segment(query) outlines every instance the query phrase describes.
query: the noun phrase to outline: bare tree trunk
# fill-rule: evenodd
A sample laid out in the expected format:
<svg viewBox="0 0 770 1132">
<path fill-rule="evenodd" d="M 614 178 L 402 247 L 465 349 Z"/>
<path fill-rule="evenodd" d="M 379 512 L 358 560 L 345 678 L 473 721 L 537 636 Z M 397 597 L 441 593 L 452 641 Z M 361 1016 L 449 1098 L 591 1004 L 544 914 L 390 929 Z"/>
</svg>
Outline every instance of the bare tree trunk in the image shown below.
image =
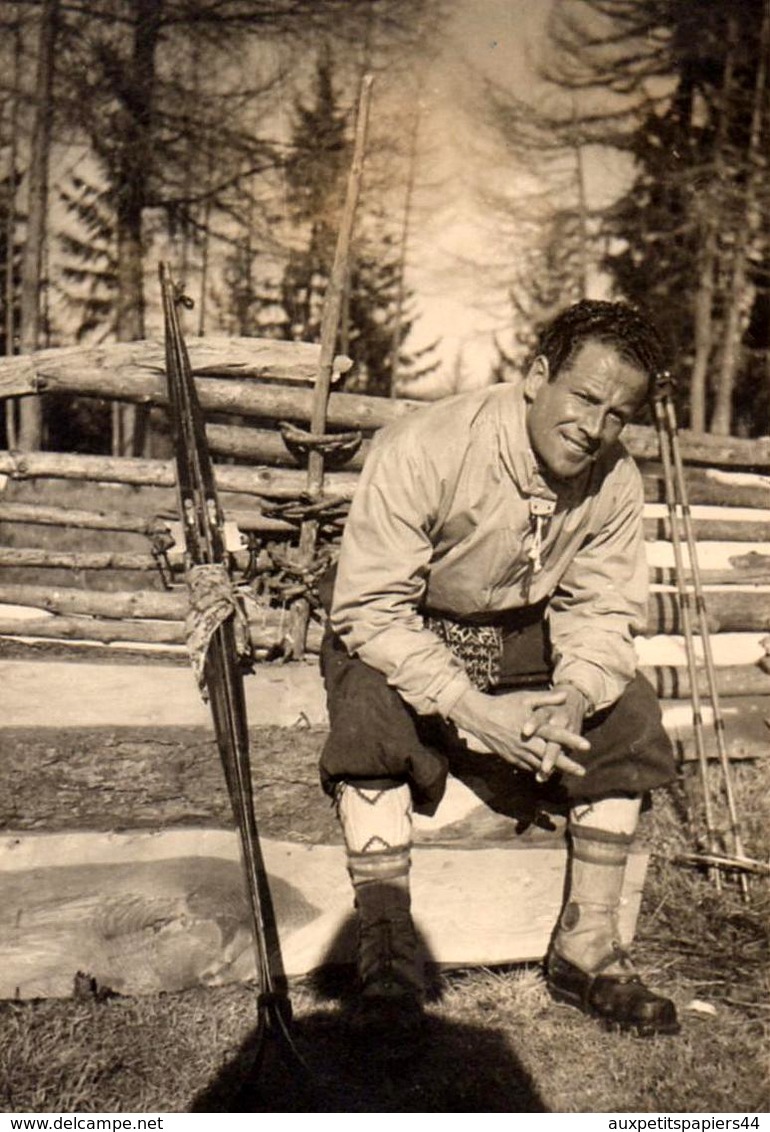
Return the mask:
<svg viewBox="0 0 770 1132">
<path fill-rule="evenodd" d="M 398 276 L 395 319 L 393 330 L 391 350 L 390 397 L 396 397 L 399 372 L 401 341 L 404 316 L 406 264 L 416 178 L 417 162 L 417 145 L 421 120 L 421 95 L 423 83 L 420 83 L 413 116 L 409 145 L 407 180 L 399 245 Z"/>
<path fill-rule="evenodd" d="M 695 354 L 690 387 L 690 429 L 704 433 L 706 429 L 706 397 L 707 377 L 713 342 L 713 306 L 715 287 L 717 244 L 716 217 L 708 216 L 706 223 L 705 241 L 701 249 L 701 264 L 694 313 L 694 336 Z"/>
<path fill-rule="evenodd" d="M 720 435 L 730 435 L 732 423 L 732 401 L 741 349 L 741 341 L 746 313 L 745 291 L 747 284 L 747 267 L 752 235 L 756 226 L 757 200 L 760 181 L 759 170 L 765 102 L 767 97 L 768 59 L 770 52 L 770 0 L 765 0 L 755 83 L 750 133 L 746 157 L 747 170 L 742 213 L 736 233 L 724 331 L 724 346 L 720 366 L 711 431 Z"/>
<path fill-rule="evenodd" d="M 575 170 L 578 211 L 578 230 L 580 274 L 580 299 L 588 298 L 590 287 L 589 267 L 590 263 L 589 248 L 588 217 L 585 172 L 581 138 L 578 131 L 577 105 L 573 99 L 572 119 L 573 123 L 573 138 L 572 142 L 575 155 Z"/>
<path fill-rule="evenodd" d="M 197 333 L 199 337 L 204 337 L 206 328 L 206 313 L 209 257 L 210 234 L 209 229 L 211 213 L 211 200 L 208 195 L 204 205 L 200 275 L 200 285 L 198 305 L 198 316 Z"/>
<path fill-rule="evenodd" d="M 143 213 L 146 202 L 153 92 L 155 79 L 155 53 L 159 38 L 163 6 L 162 0 L 132 0 L 134 39 L 126 86 L 127 93 L 122 108 L 123 134 L 117 181 L 117 304 L 116 333 L 119 341 L 129 341 L 145 337 Z M 144 444 L 146 413 L 142 407 L 120 405 L 113 417 L 113 455 L 140 454 Z"/>
<path fill-rule="evenodd" d="M 4 284 L 5 320 L 5 353 L 12 356 L 16 349 L 16 306 L 17 302 L 15 260 L 17 207 L 17 171 L 19 143 L 19 115 L 22 43 L 20 12 L 15 8 L 12 90 L 9 95 L 9 162 L 7 186 L 5 228 L 6 258 Z M 10 450 L 17 446 L 17 422 L 18 404 L 13 398 L 5 403 L 7 444 Z"/>
<path fill-rule="evenodd" d="M 36 104 L 28 179 L 27 229 L 22 259 L 21 283 L 20 348 L 23 353 L 33 352 L 40 346 L 43 251 L 46 235 L 47 220 L 49 151 L 52 131 L 54 59 L 59 0 L 43 0 L 40 28 L 36 76 Z M 18 445 L 22 450 L 39 450 L 42 443 L 42 415 L 40 398 L 25 398 L 20 405 L 20 421 Z"/>
<path fill-rule="evenodd" d="M 726 179 L 723 156 L 730 118 L 730 101 L 733 89 L 737 40 L 737 21 L 735 15 L 728 15 L 728 41 L 714 144 L 714 178 L 712 186 L 704 191 L 705 215 L 703 225 L 703 235 L 699 256 L 699 278 L 694 307 L 694 339 L 695 353 L 690 390 L 690 428 L 695 431 L 706 432 L 708 370 L 712 355 L 714 339 L 714 301 L 716 286 L 718 251 L 718 230 Z"/>
</svg>

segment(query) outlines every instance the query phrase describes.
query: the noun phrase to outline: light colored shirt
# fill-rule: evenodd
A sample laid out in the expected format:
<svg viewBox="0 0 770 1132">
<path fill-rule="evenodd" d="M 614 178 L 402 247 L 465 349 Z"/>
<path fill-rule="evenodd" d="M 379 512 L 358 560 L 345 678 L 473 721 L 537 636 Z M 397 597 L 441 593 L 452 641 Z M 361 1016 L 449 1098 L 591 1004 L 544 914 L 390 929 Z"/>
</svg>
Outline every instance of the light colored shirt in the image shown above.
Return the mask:
<svg viewBox="0 0 770 1132">
<path fill-rule="evenodd" d="M 527 434 L 524 395 L 520 382 L 492 386 L 431 404 L 383 429 L 375 439 L 357 488 L 343 536 L 330 623 L 349 651 L 380 672 L 419 713 L 448 715 L 471 684 L 461 664 L 422 620 L 425 608 L 462 619 L 485 618 L 548 599 L 547 615 L 554 659 L 553 683 L 572 683 L 584 693 L 594 711 L 614 703 L 637 670 L 632 635 L 645 625 L 648 576 L 643 543 L 641 476 L 621 444 L 602 454 L 589 472 L 550 491 L 539 471 Z M 534 534 L 533 500 L 549 500 L 554 512 L 546 521 L 539 570 L 528 555 Z"/>
</svg>

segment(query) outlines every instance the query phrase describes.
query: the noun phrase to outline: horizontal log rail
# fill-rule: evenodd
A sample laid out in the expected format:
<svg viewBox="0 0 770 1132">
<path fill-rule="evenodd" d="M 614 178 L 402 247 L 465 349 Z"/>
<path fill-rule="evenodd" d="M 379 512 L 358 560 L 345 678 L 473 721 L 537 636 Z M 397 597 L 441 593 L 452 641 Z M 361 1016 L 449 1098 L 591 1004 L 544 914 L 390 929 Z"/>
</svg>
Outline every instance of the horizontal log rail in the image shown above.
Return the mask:
<svg viewBox="0 0 770 1132">
<path fill-rule="evenodd" d="M 89 347 L 56 348 L 0 360 L 0 398 L 29 395 L 52 389 L 77 393 L 79 380 L 84 393 L 91 384 L 104 380 L 117 398 L 121 399 L 124 391 L 165 371 L 165 346 L 162 341 L 140 340 Z M 214 376 L 255 380 L 313 384 L 320 360 L 320 345 L 259 338 L 191 338 L 187 344 L 193 372 Z M 350 370 L 353 361 L 340 355 L 333 362 L 333 382 Z"/>
<path fill-rule="evenodd" d="M 682 460 L 692 465 L 703 465 L 711 469 L 720 466 L 737 469 L 741 468 L 760 473 L 770 470 L 770 437 L 750 438 L 726 437 L 693 432 L 682 428 L 678 434 Z M 632 424 L 627 426 L 623 434 L 623 444 L 637 460 L 659 460 L 659 442 L 656 430 L 652 427 Z"/>
<path fill-rule="evenodd" d="M 0 588 L 0 604 L 26 606 L 62 614 L 85 614 L 112 619 L 129 618 L 171 620 L 183 620 L 187 610 L 187 597 L 183 588 L 162 592 L 142 590 L 113 592 L 26 584 L 1 583 Z M 707 617 L 711 632 L 762 632 L 770 630 L 770 593 L 753 590 L 716 590 L 707 594 Z M 649 596 L 647 637 L 662 634 L 682 635 L 681 613 L 676 592 L 655 592 Z"/>
<path fill-rule="evenodd" d="M 184 644 L 185 638 L 183 621 L 150 621 L 105 619 L 93 617 L 48 616 L 21 620 L 0 616 L 0 636 L 44 639 L 92 641 L 101 643 Z"/>
<path fill-rule="evenodd" d="M 4 502 L 0 500 L 0 522 L 30 526 L 37 525 L 139 534 L 150 537 L 158 530 L 168 531 L 167 523 L 178 521 L 178 512 L 172 508 L 162 508 L 145 518 L 127 512 L 106 512 L 22 502 Z M 253 511 L 225 508 L 225 519 L 234 523 L 244 532 L 256 532 L 287 535 L 296 531 L 298 524 L 263 514 L 256 505 Z M 16 548 L 0 548 L 5 552 L 0 561 L 4 565 L 19 565 L 13 559 Z M 126 569 L 145 569 L 144 565 L 125 564 L 120 567 Z M 247 560 L 235 558 L 237 566 Z M 47 565 L 52 563 L 39 562 L 34 565 Z M 32 548 L 24 548 L 29 554 Z M 136 555 L 140 560 L 146 556 Z"/>
<path fill-rule="evenodd" d="M 713 590 L 704 595 L 709 633 L 728 632 L 761 632 L 770 629 L 770 592 L 732 589 L 728 590 Z M 648 621 L 647 636 L 662 634 L 682 635 L 684 631 L 679 600 L 675 591 L 663 591 L 650 594 L 647 613 Z"/>
<path fill-rule="evenodd" d="M 60 551 L 26 547 L 0 547 L 0 567 L 17 568 L 23 567 L 97 571 L 116 570 L 153 572 L 159 568 L 157 558 L 151 553 L 123 551 Z M 729 585 L 740 587 L 770 586 L 770 556 L 755 555 L 757 559 L 766 559 L 765 565 L 722 569 L 700 569 L 701 582 L 707 587 L 705 597 L 708 606 L 710 598 L 709 587 Z M 241 531 L 273 535 L 296 531 L 296 525 L 262 516 L 235 512 L 226 512 L 226 517 L 235 523 Z M 652 567 L 650 572 L 651 582 L 673 588 L 677 582 L 674 567 Z M 172 548 L 167 552 L 166 561 L 173 571 L 182 571 L 184 567 L 183 549 Z M 245 550 L 231 553 L 234 567 L 243 573 L 249 566 L 249 551 Z M 90 529 L 87 520 L 81 524 L 83 529 Z M 122 530 L 116 524 L 107 529 Z M 692 581 L 689 571 L 685 580 Z"/>
<path fill-rule="evenodd" d="M 757 695 L 770 695 L 770 676 L 757 664 L 721 666 L 715 668 L 717 692 L 720 697 L 735 697 Z M 660 699 L 689 699 L 691 692 L 691 683 L 687 667 L 683 666 L 657 665 L 659 666 L 642 666 L 640 670 L 652 684 Z M 698 669 L 698 691 L 706 704 L 709 693 L 708 680 L 704 669 Z"/>
<path fill-rule="evenodd" d="M 100 511 L 45 504 L 29 503 L 22 501 L 5 501 L 0 498 L 0 522 L 29 525 L 58 526 L 70 528 L 141 534 L 149 534 L 155 517 L 143 517 L 134 513 Z"/>
<path fill-rule="evenodd" d="M 94 642 L 104 644 L 118 643 L 183 645 L 186 640 L 183 620 L 146 620 L 134 621 L 82 616 L 57 616 L 20 620 L 0 616 L 0 637 L 10 638 Z M 757 664 L 718 666 L 716 672 L 718 694 L 727 697 L 770 694 L 770 676 Z M 659 697 L 666 700 L 688 698 L 690 694 L 690 679 L 686 667 L 666 665 L 644 665 L 641 670 L 654 686 Z M 250 623 L 251 646 L 259 650 L 279 649 L 284 640 L 289 622 L 276 611 L 270 611 L 265 618 Z M 308 630 L 307 651 L 316 655 L 320 649 L 322 628 L 313 622 Z M 706 673 L 702 669 L 699 673 L 699 691 L 705 696 L 707 689 Z"/>
<path fill-rule="evenodd" d="M 116 570 L 135 572 L 153 572 L 159 569 L 157 557 L 150 553 L 111 551 L 62 551 L 23 547 L 0 547 L 0 567 L 54 569 L 95 571 Z M 184 550 L 172 549 L 167 552 L 164 563 L 174 572 L 182 573 L 184 569 Z M 250 556 L 247 550 L 232 552 L 230 557 L 236 569 L 243 572 L 249 568 Z"/>
<path fill-rule="evenodd" d="M 204 410 L 261 419 L 309 422 L 312 414 L 312 390 L 293 383 L 312 381 L 317 370 L 318 346 L 261 339 L 191 339 L 188 345 L 193 369 L 199 374 L 219 373 L 220 377 L 198 377 L 197 385 Z M 160 342 L 144 341 L 83 348 L 56 349 L 0 360 L 0 398 L 46 392 L 91 396 L 147 404 L 165 405 L 164 350 Z M 680 430 L 680 443 L 683 459 L 688 463 L 764 469 L 770 468 L 770 437 L 751 439 L 715 436 Z M 327 417 L 329 427 L 372 431 L 421 406 L 422 402 L 344 393 L 331 393 Z M 657 459 L 659 447 L 655 430 L 647 426 L 630 425 L 623 436 L 628 448 L 637 459 Z M 345 372 L 350 365 L 349 358 L 336 360 L 336 373 Z"/>
<path fill-rule="evenodd" d="M 110 619 L 184 620 L 188 607 L 186 591 L 155 592 L 143 590 L 126 592 L 86 591 L 71 587 L 54 587 L 41 585 L 0 583 L 0 604 L 12 605 L 45 610 L 51 613 L 70 615 L 75 614 L 102 617 Z"/>
<path fill-rule="evenodd" d="M 93 642 L 103 644 L 184 645 L 186 639 L 184 621 L 134 621 L 89 617 L 73 617 L 55 616 L 20 621 L 0 616 L 0 638 Z M 250 622 L 249 632 L 252 648 L 263 651 L 279 650 L 286 636 L 276 617 L 272 622 Z M 309 651 L 317 653 L 320 648 L 320 630 L 313 626 L 309 634 Z"/>
<path fill-rule="evenodd" d="M 23 568 L 40 568 L 97 571 L 114 570 L 137 571 L 149 571 L 158 570 L 158 560 L 151 554 L 114 551 L 62 551 L 23 547 L 0 547 L 0 567 Z M 182 570 L 184 565 L 182 551 L 170 551 L 167 559 L 172 569 Z M 248 556 L 244 553 L 241 563 L 245 568 Z"/>
<path fill-rule="evenodd" d="M 766 519 L 748 520 L 717 517 L 705 518 L 694 516 L 692 520 L 694 535 L 697 542 L 740 542 L 764 544 L 770 542 L 770 521 Z M 671 526 L 667 517 L 654 517 L 646 516 L 643 521 L 645 537 L 647 541 L 671 541 Z"/>
<path fill-rule="evenodd" d="M 176 483 L 174 464 L 169 461 L 95 455 L 64 454 L 43 452 L 16 452 L 0 451 L 0 473 L 16 479 L 49 478 L 124 484 L 136 486 L 174 487 Z M 215 472 L 217 486 L 222 491 L 282 500 L 300 499 L 305 494 L 305 473 L 300 469 L 216 465 Z M 338 472 L 328 475 L 329 489 L 324 498 L 349 500 L 354 492 L 358 477 L 354 473 Z"/>
<path fill-rule="evenodd" d="M 740 559 L 733 559 L 730 567 L 722 569 L 700 568 L 699 573 L 701 582 L 706 587 L 721 585 L 733 585 L 737 587 L 748 587 L 760 585 L 770 585 L 770 556 L 753 552 Z M 655 584 L 673 587 L 677 584 L 676 571 L 674 567 L 652 566 L 650 570 L 650 581 Z M 686 584 L 692 584 L 693 576 L 691 571 L 686 569 L 684 579 Z M 708 601 L 708 589 L 704 600 Z"/>
<path fill-rule="evenodd" d="M 204 411 L 270 421 L 285 420 L 306 424 L 311 420 L 313 389 L 277 384 L 257 384 L 222 378 L 197 377 L 196 385 Z M 37 392 L 61 393 L 164 407 L 167 403 L 166 385 L 162 369 L 156 374 L 138 375 L 128 386 L 119 374 L 100 370 L 71 371 L 52 366 L 37 377 Z M 330 396 L 328 422 L 332 429 L 375 431 L 390 422 L 422 406 L 424 402 L 386 399 L 364 395 L 333 392 Z"/>
<path fill-rule="evenodd" d="M 770 509 L 770 476 L 743 472 L 723 472 L 712 469 L 689 467 L 684 470 L 689 504 L 696 505 Z M 649 503 L 666 503 L 665 485 L 661 468 L 655 463 L 645 463 L 642 467 L 645 500 Z"/>
<path fill-rule="evenodd" d="M 174 487 L 175 473 L 172 462 L 119 457 L 38 452 L 26 453 L 0 451 L 0 472 L 16 479 L 39 478 L 59 478 L 71 480 L 108 482 L 144 486 Z M 252 495 L 266 499 L 281 500 L 301 500 L 305 491 L 305 475 L 301 469 L 217 465 L 214 472 L 221 491 Z M 763 542 L 770 538 L 770 524 L 765 520 L 738 520 L 726 518 L 702 518 L 694 516 L 695 538 L 707 540 Z M 330 472 L 327 478 L 328 490 L 322 498 L 330 500 L 350 501 L 359 479 L 355 472 Z M 670 540 L 670 524 L 667 517 L 647 517 L 644 522 L 646 538 L 656 540 Z"/>
</svg>

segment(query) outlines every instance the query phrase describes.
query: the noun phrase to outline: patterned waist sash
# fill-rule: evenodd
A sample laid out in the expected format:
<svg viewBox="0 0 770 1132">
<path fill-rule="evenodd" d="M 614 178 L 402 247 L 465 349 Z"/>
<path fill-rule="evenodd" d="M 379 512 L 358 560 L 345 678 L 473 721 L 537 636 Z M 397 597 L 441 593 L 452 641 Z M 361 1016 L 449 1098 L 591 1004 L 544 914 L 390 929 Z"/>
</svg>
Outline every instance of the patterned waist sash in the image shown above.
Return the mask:
<svg viewBox="0 0 770 1132">
<path fill-rule="evenodd" d="M 485 691 L 499 683 L 503 648 L 503 629 L 497 625 L 482 625 L 454 619 L 444 615 L 426 614 L 424 618 L 425 626 L 436 634 L 464 666 L 471 681 L 480 691 Z"/>
</svg>

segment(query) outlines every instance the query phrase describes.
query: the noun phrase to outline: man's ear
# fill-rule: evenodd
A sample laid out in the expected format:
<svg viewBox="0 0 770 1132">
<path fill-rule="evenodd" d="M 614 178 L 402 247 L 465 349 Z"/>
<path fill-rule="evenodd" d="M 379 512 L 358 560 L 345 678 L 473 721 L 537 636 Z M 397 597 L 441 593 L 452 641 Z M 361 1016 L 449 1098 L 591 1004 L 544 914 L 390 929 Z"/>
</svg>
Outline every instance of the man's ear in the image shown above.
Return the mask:
<svg viewBox="0 0 770 1132">
<path fill-rule="evenodd" d="M 532 363 L 524 378 L 524 391 L 525 397 L 528 401 L 532 401 L 543 384 L 549 380 L 549 367 L 547 359 L 544 355 L 538 355 Z"/>
</svg>

